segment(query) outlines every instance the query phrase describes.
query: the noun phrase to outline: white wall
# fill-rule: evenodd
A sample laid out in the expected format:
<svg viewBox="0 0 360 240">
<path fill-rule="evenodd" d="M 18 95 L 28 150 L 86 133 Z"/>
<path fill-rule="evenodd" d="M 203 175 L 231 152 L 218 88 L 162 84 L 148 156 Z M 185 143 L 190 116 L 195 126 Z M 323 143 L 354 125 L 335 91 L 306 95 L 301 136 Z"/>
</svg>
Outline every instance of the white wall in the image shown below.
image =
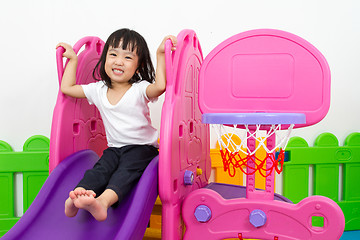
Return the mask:
<svg viewBox="0 0 360 240">
<path fill-rule="evenodd" d="M 179 33 L 183 28 L 194 29 L 198 36 L 205 56 L 220 42 L 237 33 L 256 28 L 273 28 L 288 31 L 304 38 L 317 47 L 328 60 L 332 74 L 332 98 L 330 112 L 323 121 L 315 126 L 294 131 L 294 135 L 301 136 L 310 142 L 320 133 L 327 131 L 335 134 L 341 143 L 349 133 L 360 130 L 360 46 L 360 2 L 356 0 L 300 0 L 296 1 L 286 0 L 227 0 L 219 1 L 185 0 L 179 1 L 159 0 L 155 1 L 143 0 L 113 0 L 105 1 L 83 0 L 67 0 L 59 1 L 37 0 L 31 1 L 20 0 L 2 2 L 0 8 L 1 49 L 0 58 L 0 139 L 9 143 L 17 150 L 21 150 L 22 145 L 27 138 L 35 134 L 41 134 L 49 137 L 53 110 L 58 89 L 55 59 L 55 46 L 60 40 L 73 44 L 82 37 L 90 35 L 98 36 L 105 40 L 110 33 L 119 28 L 127 27 L 136 30 L 144 36 L 154 56 L 157 46 L 165 35 Z M 151 106 L 154 123 L 158 128 L 161 108 L 161 100 L 159 103 Z"/>
</svg>

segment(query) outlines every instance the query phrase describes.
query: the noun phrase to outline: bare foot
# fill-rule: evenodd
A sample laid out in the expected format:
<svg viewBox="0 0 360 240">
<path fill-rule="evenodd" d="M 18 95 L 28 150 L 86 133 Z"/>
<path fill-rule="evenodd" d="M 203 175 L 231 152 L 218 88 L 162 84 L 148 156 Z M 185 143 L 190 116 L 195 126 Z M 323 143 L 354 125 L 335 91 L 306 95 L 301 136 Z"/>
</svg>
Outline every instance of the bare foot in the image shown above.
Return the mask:
<svg viewBox="0 0 360 240">
<path fill-rule="evenodd" d="M 76 216 L 77 213 L 79 209 L 74 205 L 74 201 L 76 198 L 76 196 L 73 190 L 69 193 L 69 197 L 65 202 L 65 215 L 68 217 L 72 217 Z"/>
<path fill-rule="evenodd" d="M 69 217 L 75 217 L 79 209 L 80 208 L 76 207 L 74 203 L 78 197 L 87 195 L 95 197 L 97 195 L 91 190 L 86 190 L 82 188 L 76 188 L 75 190 L 70 192 L 69 194 L 69 198 L 65 201 L 65 215 Z"/>
<path fill-rule="evenodd" d="M 86 192 L 85 190 L 85 194 L 77 195 L 76 199 L 74 201 L 74 206 L 79 209 L 83 209 L 86 210 L 92 214 L 94 218 L 98 221 L 104 221 L 107 217 L 107 208 L 105 204 L 100 200 L 97 198 L 95 198 L 95 194 L 93 191 L 89 190 L 87 191 Z M 84 193 L 83 191 L 80 193 Z"/>
</svg>

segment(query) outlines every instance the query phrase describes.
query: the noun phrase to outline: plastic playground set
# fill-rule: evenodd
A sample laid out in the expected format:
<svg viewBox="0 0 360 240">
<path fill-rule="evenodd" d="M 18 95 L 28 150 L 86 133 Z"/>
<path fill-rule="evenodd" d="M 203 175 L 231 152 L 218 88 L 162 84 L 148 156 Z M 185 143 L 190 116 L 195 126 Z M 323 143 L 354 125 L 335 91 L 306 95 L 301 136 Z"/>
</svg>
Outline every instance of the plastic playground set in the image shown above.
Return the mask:
<svg viewBox="0 0 360 240">
<path fill-rule="evenodd" d="M 330 106 L 330 70 L 325 58 L 316 48 L 305 40 L 291 33 L 272 29 L 259 29 L 240 33 L 229 38 L 217 46 L 204 59 L 199 41 L 194 30 L 184 30 L 179 33 L 177 50 L 172 52 L 170 41 L 166 42 L 166 63 L 167 85 L 161 118 L 159 155 L 150 163 L 137 185 L 118 207 L 109 209 L 107 221 L 97 222 L 88 212 L 80 210 L 75 218 L 67 218 L 64 213 L 64 202 L 70 191 L 82 177 L 85 171 L 93 166 L 106 146 L 106 137 L 99 112 L 84 99 L 75 99 L 64 95 L 59 91 L 52 122 L 49 154 L 49 177 L 39 174 L 42 187 L 36 196 L 24 195 L 34 200 L 31 205 L 26 201 L 25 214 L 18 220 L 11 222 L 14 226 L 1 237 L 6 240 L 25 239 L 72 239 L 143 239 L 158 194 L 161 201 L 161 239 L 170 240 L 218 239 L 331 240 L 360 239 L 360 193 L 358 185 L 360 181 L 360 133 L 350 134 L 342 148 L 334 135 L 327 133 L 320 135 L 312 148 L 300 137 L 290 137 L 292 129 L 314 125 L 325 117 Z M 97 37 L 84 37 L 73 46 L 78 55 L 77 84 L 85 84 L 94 81 L 91 74 L 105 43 Z M 13 175 L 16 170 L 4 169 L 0 171 L 1 183 L 11 192 Z M 59 48 L 57 52 L 58 79 L 60 85 L 65 64 L 62 57 L 63 49 Z M 275 193 L 275 175 L 281 173 L 283 178 L 283 195 Z M 0 164 L 10 154 L 12 148 L 0 143 Z M 210 126 L 218 137 L 218 149 L 210 149 Z M 34 147 L 28 151 L 43 158 L 44 147 Z M 211 173 L 216 163 L 215 182 L 209 183 Z M 4 203 L 13 204 L 13 194 L 6 194 L 11 195 Z M 313 170 L 313 183 L 309 178 L 310 165 Z M 308 194 L 310 185 L 314 185 L 311 196 Z M 5 214 L 0 213 L 0 228 Z M 45 160 L 38 165 L 47 165 Z M 242 187 L 243 177 L 247 179 Z M 259 180 L 264 186 L 259 188 Z"/>
</svg>

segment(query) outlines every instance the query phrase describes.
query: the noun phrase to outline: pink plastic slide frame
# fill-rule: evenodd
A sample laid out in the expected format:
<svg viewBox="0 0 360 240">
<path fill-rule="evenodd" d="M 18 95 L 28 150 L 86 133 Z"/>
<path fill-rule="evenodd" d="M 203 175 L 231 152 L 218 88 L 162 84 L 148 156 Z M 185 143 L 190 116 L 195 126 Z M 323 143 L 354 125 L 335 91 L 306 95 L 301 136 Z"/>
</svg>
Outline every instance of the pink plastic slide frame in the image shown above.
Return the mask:
<svg viewBox="0 0 360 240">
<path fill-rule="evenodd" d="M 211 169 L 210 160 L 209 127 L 201 122 L 201 113 L 198 106 L 198 79 L 200 68 L 203 58 L 198 39 L 194 31 L 190 30 L 183 30 L 177 35 L 178 42 L 176 51 L 171 52 L 171 41 L 166 41 L 166 66 L 167 86 L 165 95 L 165 99 L 162 110 L 161 122 L 159 162 L 159 193 L 162 204 L 162 239 L 167 239 L 171 240 L 182 239 L 183 231 L 181 216 L 181 208 L 182 202 L 191 191 L 204 187 L 208 184 Z"/>
<path fill-rule="evenodd" d="M 64 69 L 64 64 L 62 55 L 65 50 L 61 47 L 57 49 L 56 56 L 58 72 L 59 86 L 57 101 L 53 114 L 50 142 L 49 171 L 51 173 L 54 168 L 64 159 L 74 153 L 86 149 L 90 149 L 94 151 L 100 156 L 105 148 L 107 144 L 105 132 L 100 114 L 94 105 L 89 105 L 86 99 L 76 99 L 65 95 L 61 92 L 60 87 Z M 96 64 L 100 57 L 104 43 L 99 37 L 86 37 L 79 40 L 73 47 L 74 51 L 78 53 L 77 84 L 86 84 L 94 81 L 92 76 L 92 72 Z"/>
</svg>

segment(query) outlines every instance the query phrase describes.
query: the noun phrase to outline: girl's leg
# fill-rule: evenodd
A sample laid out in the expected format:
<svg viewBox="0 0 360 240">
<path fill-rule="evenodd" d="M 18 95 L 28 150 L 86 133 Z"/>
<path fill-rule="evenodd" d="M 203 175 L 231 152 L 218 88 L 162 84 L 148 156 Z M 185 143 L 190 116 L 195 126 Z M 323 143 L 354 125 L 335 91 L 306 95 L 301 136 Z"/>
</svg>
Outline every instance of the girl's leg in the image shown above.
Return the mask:
<svg viewBox="0 0 360 240">
<path fill-rule="evenodd" d="M 68 212 L 67 216 L 75 216 L 79 208 L 84 209 L 90 212 L 97 221 L 104 221 L 107 217 L 107 212 L 108 208 L 123 198 L 131 189 L 141 176 L 146 167 L 153 158 L 158 154 L 158 150 L 154 147 L 148 146 L 131 145 L 118 149 L 110 149 L 106 151 L 105 150 L 102 158 L 104 159 L 105 152 L 110 153 L 115 153 L 116 157 L 113 154 L 105 164 L 98 162 L 91 171 L 87 171 L 82 181 L 74 191 L 70 193 L 69 202 L 67 199 L 66 206 L 68 205 Z M 82 182 L 86 179 L 93 184 L 100 182 L 106 182 L 104 178 L 110 178 L 109 184 L 104 192 L 95 199 L 95 193 L 84 188 L 88 183 L 83 184 Z M 117 159 L 120 156 L 123 160 L 121 166 L 114 167 L 119 163 Z M 100 170 L 101 174 L 93 174 L 93 169 L 97 171 Z M 95 187 L 90 189 L 96 189 L 100 190 L 103 186 L 97 188 Z M 112 169 L 111 175 L 107 170 Z M 104 171 L 99 169 L 107 169 Z"/>
<path fill-rule="evenodd" d="M 92 209 L 93 200 L 97 194 L 100 198 L 102 192 L 103 193 L 110 178 L 113 172 L 117 169 L 118 161 L 118 156 L 115 148 L 109 148 L 104 151 L 102 157 L 99 159 L 93 168 L 86 171 L 83 178 L 76 187 L 75 190 L 70 192 L 68 198 L 65 203 L 65 215 L 69 217 L 74 217 L 77 213 L 79 208 L 86 208 L 90 207 Z M 107 199 L 109 194 L 105 193 L 104 197 Z M 99 217 L 100 220 L 104 217 Z M 102 201 L 102 198 L 98 199 Z M 104 214 L 98 214 L 101 216 Z M 85 190 L 90 189 L 92 190 Z"/>
<path fill-rule="evenodd" d="M 111 147 L 104 150 L 102 156 L 96 163 L 93 168 L 86 171 L 83 178 L 80 181 L 76 188 L 80 187 L 85 189 L 89 189 L 93 190 L 98 197 L 105 190 L 110 178 L 115 170 L 117 169 L 119 160 L 118 162 L 119 157 L 117 152 L 117 148 L 111 148 Z"/>
<path fill-rule="evenodd" d="M 112 175 L 106 188 L 113 190 L 117 194 L 119 202 L 127 195 L 136 184 L 138 182 L 146 168 L 153 158 L 158 155 L 158 149 L 152 146 L 148 145 L 130 145 L 123 147 L 118 150 L 120 157 L 118 168 L 116 170 Z"/>
</svg>

